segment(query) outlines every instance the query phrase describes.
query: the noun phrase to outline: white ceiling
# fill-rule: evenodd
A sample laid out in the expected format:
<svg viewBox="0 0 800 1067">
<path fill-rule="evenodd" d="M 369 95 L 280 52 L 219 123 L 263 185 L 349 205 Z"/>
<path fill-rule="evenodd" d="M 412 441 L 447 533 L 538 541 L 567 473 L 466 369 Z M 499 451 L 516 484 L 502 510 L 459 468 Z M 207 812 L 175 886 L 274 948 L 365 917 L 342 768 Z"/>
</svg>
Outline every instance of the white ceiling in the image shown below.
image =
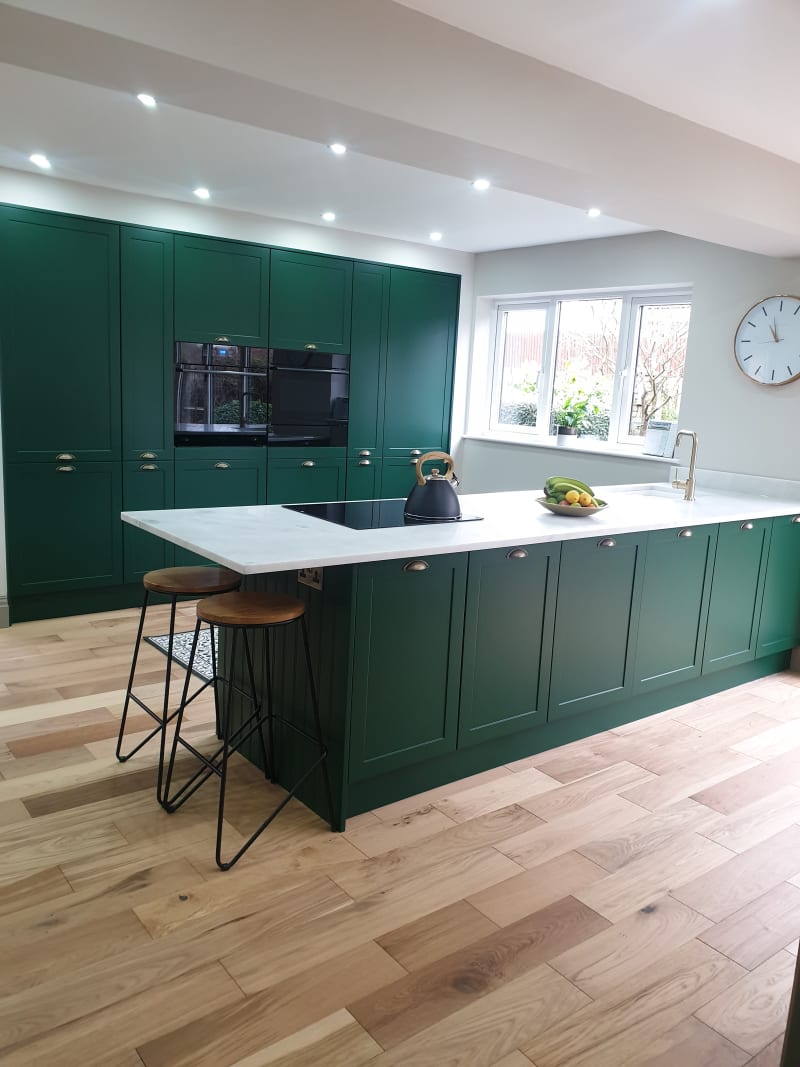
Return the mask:
<svg viewBox="0 0 800 1067">
<path fill-rule="evenodd" d="M 788 41 L 800 39 L 800 5 L 785 0 L 619 0 L 602 4 L 578 0 L 546 0 L 290 0 L 139 0 L 135 3 L 85 0 L 14 0 L 0 8 L 0 167 L 35 171 L 27 156 L 38 150 L 51 157 L 54 177 L 191 202 L 194 186 L 209 186 L 214 206 L 316 224 L 323 210 L 335 210 L 337 228 L 425 243 L 430 230 L 444 232 L 443 246 L 470 252 L 663 229 L 776 255 L 800 255 L 800 129 L 790 121 L 792 72 Z M 159 97 L 159 109 L 147 112 L 134 98 L 143 89 Z M 493 189 L 480 195 L 469 184 L 480 173 L 492 178 Z M 325 147 L 332 140 L 346 141 L 351 151 L 337 159 Z M 606 213 L 589 220 L 584 210 L 596 202 Z"/>
</svg>

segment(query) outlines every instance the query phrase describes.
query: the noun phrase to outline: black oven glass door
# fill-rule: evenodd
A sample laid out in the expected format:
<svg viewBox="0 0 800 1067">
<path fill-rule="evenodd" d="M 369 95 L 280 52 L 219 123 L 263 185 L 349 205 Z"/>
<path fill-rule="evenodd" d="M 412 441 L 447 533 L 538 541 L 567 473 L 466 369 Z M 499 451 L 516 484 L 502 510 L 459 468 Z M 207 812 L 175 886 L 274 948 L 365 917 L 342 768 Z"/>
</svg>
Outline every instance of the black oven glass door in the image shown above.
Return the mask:
<svg viewBox="0 0 800 1067">
<path fill-rule="evenodd" d="M 245 346 L 175 342 L 175 425 L 176 443 L 204 443 L 206 439 L 224 437 L 234 444 L 237 437 L 247 438 L 246 444 L 256 435 L 265 435 L 270 417 L 268 390 L 269 350 Z"/>
<path fill-rule="evenodd" d="M 346 446 L 349 409 L 349 355 L 308 350 L 299 351 L 274 349 L 270 351 L 270 387 L 269 394 L 271 413 L 268 441 L 270 445 Z"/>
</svg>

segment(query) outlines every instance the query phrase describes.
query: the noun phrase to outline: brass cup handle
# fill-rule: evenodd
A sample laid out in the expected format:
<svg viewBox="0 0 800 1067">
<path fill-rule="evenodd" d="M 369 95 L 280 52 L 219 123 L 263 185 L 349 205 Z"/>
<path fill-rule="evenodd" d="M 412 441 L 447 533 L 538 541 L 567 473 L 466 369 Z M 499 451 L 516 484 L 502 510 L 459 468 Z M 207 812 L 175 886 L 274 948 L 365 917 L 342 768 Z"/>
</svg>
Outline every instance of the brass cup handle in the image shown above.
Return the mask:
<svg viewBox="0 0 800 1067">
<path fill-rule="evenodd" d="M 146 451 L 141 453 L 139 458 L 145 460 L 154 460 L 158 458 L 156 453 L 150 451 Z"/>
<path fill-rule="evenodd" d="M 412 449 L 409 453 L 410 456 L 414 457 L 422 455 L 422 453 L 420 449 Z"/>
<path fill-rule="evenodd" d="M 157 465 L 152 463 L 146 463 L 140 465 L 140 470 L 145 471 L 156 471 L 159 469 Z"/>
<path fill-rule="evenodd" d="M 230 468 L 230 464 L 226 462 L 218 462 L 214 464 L 214 469 L 221 470 L 226 470 Z"/>
<path fill-rule="evenodd" d="M 419 456 L 415 462 L 417 479 L 417 483 L 423 486 L 426 484 L 424 476 L 422 472 L 422 465 L 426 462 L 436 460 L 443 460 L 446 464 L 446 469 L 444 477 L 458 484 L 458 482 L 455 478 L 453 458 L 449 454 L 439 451 L 432 451 Z"/>
<path fill-rule="evenodd" d="M 63 462 L 73 461 L 76 459 L 75 455 L 65 452 L 57 454 L 56 461 L 65 461 Z"/>
<path fill-rule="evenodd" d="M 742 523 L 740 527 L 741 531 L 752 531 L 754 527 L 754 522 L 748 521 L 743 523 Z"/>
<path fill-rule="evenodd" d="M 358 455 L 362 457 L 366 457 L 371 456 L 372 453 L 371 450 L 365 449 L 359 451 Z"/>
<path fill-rule="evenodd" d="M 693 536 L 693 532 L 691 529 L 687 528 L 682 530 L 677 534 L 678 538 L 683 539 L 691 538 Z"/>
<path fill-rule="evenodd" d="M 301 466 L 305 468 L 312 468 L 316 465 L 314 460 L 306 460 L 301 463 Z"/>
<path fill-rule="evenodd" d="M 363 460 L 359 460 L 358 465 L 361 467 L 371 466 L 371 461 L 367 459 L 361 459 Z"/>
<path fill-rule="evenodd" d="M 71 465 L 60 465 L 55 469 L 59 472 L 73 472 L 76 468 Z"/>
<path fill-rule="evenodd" d="M 227 336 L 222 335 L 217 337 L 216 336 L 214 343 L 228 344 L 231 342 Z"/>
<path fill-rule="evenodd" d="M 406 563 L 403 567 L 403 571 L 407 573 L 417 573 L 427 571 L 429 568 L 429 564 L 423 560 L 416 560 Z"/>
<path fill-rule="evenodd" d="M 523 559 L 528 558 L 528 551 L 524 549 L 515 549 L 510 551 L 506 554 L 506 558 L 510 560 L 515 559 Z"/>
<path fill-rule="evenodd" d="M 611 548 L 616 547 L 616 541 L 612 538 L 605 538 L 598 542 L 598 547 L 603 548 Z"/>
<path fill-rule="evenodd" d="M 307 350 L 313 351 L 317 349 L 317 345 L 313 343 L 309 343 L 304 346 L 304 349 Z"/>
<path fill-rule="evenodd" d="M 795 515 L 791 520 L 792 524 L 796 524 L 800 523 L 800 515 Z"/>
</svg>

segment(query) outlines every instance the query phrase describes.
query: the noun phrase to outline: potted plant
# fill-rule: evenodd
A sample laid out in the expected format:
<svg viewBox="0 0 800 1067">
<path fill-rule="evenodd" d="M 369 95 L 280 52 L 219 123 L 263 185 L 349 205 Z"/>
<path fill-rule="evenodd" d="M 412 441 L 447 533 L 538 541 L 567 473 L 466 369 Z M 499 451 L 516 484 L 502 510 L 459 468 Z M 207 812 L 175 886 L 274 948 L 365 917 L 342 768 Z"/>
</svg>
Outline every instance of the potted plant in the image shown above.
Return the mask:
<svg viewBox="0 0 800 1067">
<path fill-rule="evenodd" d="M 569 381 L 559 388 L 554 395 L 554 404 L 552 414 L 552 421 L 556 431 L 558 445 L 570 445 L 575 441 L 579 433 L 593 417 L 602 413 L 599 402 L 602 398 L 601 390 L 595 385 L 588 391 L 579 386 L 574 376 Z"/>
</svg>

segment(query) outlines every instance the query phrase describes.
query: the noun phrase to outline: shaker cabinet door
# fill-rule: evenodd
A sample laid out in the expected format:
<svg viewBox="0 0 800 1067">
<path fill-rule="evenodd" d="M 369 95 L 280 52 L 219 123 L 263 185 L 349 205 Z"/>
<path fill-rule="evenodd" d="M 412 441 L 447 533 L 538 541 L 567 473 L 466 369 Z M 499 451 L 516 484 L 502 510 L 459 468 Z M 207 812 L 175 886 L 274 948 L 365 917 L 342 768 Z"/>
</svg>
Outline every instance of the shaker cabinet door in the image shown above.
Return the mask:
<svg viewBox="0 0 800 1067">
<path fill-rule="evenodd" d="M 764 585 L 764 592 L 758 633 L 757 656 L 788 650 L 800 643 L 800 515 L 775 517 L 772 521 L 772 529 Z"/>
<path fill-rule="evenodd" d="M 121 465 L 117 462 L 76 462 L 59 464 L 33 463 L 13 463 L 6 466 L 6 494 L 9 586 L 11 594 L 33 594 L 122 584 Z"/>
<path fill-rule="evenodd" d="M 474 552 L 469 557 L 459 724 L 459 747 L 522 731 L 544 723 L 546 716 L 551 647 L 548 637 L 552 630 L 560 544 L 547 544 Z"/>
<path fill-rule="evenodd" d="M 269 248 L 230 241 L 186 235 L 175 235 L 175 340 L 209 343 L 216 342 L 264 347 L 268 345 Z"/>
<path fill-rule="evenodd" d="M 358 457 L 365 451 L 373 456 L 380 455 L 382 446 L 382 423 L 384 399 L 384 378 L 389 306 L 390 268 L 376 264 L 356 263 L 354 268 L 353 288 L 348 442 L 348 455 Z"/>
<path fill-rule="evenodd" d="M 60 455 L 70 456 L 62 462 L 120 459 L 120 372 L 119 229 L 118 225 L 20 208 L 0 207 L 0 357 L 2 361 L 3 422 L 6 460 L 57 461 Z"/>
<path fill-rule="evenodd" d="M 722 669 L 752 660 L 755 656 L 755 648 L 762 593 L 762 583 L 771 519 L 725 523 L 720 526 L 714 564 L 703 666 L 703 673 Z"/>
<path fill-rule="evenodd" d="M 717 529 L 714 525 L 686 527 L 648 533 L 647 538 L 640 613 L 637 627 L 636 690 L 645 691 L 699 676 L 701 670 Z"/>
<path fill-rule="evenodd" d="M 558 588 L 549 710 L 551 720 L 585 712 L 607 705 L 629 695 L 633 688 L 635 629 L 640 597 L 641 561 L 645 535 L 626 534 L 563 543 Z"/>
<path fill-rule="evenodd" d="M 130 461 L 123 464 L 123 511 L 146 511 L 172 508 L 174 500 L 174 464 L 170 462 L 152 461 Z M 124 578 L 126 583 L 138 583 L 147 571 L 171 566 L 174 558 L 174 545 L 154 535 L 124 522 L 123 526 Z"/>
<path fill-rule="evenodd" d="M 467 555 L 446 555 L 366 564 L 357 569 L 353 645 L 356 667 L 353 677 L 349 781 L 362 780 L 456 750 L 456 743 Z"/>
<path fill-rule="evenodd" d="M 289 457 L 284 456 L 285 450 L 278 458 L 270 454 L 268 466 L 267 504 L 289 504 L 337 501 L 345 498 L 345 458 L 327 456 L 324 450 L 317 449 Z"/>
<path fill-rule="evenodd" d="M 271 347 L 282 349 L 316 349 L 323 352 L 346 353 L 350 351 L 351 307 L 354 263 L 350 260 L 306 253 L 273 249 L 271 254 L 269 342 Z"/>
</svg>

